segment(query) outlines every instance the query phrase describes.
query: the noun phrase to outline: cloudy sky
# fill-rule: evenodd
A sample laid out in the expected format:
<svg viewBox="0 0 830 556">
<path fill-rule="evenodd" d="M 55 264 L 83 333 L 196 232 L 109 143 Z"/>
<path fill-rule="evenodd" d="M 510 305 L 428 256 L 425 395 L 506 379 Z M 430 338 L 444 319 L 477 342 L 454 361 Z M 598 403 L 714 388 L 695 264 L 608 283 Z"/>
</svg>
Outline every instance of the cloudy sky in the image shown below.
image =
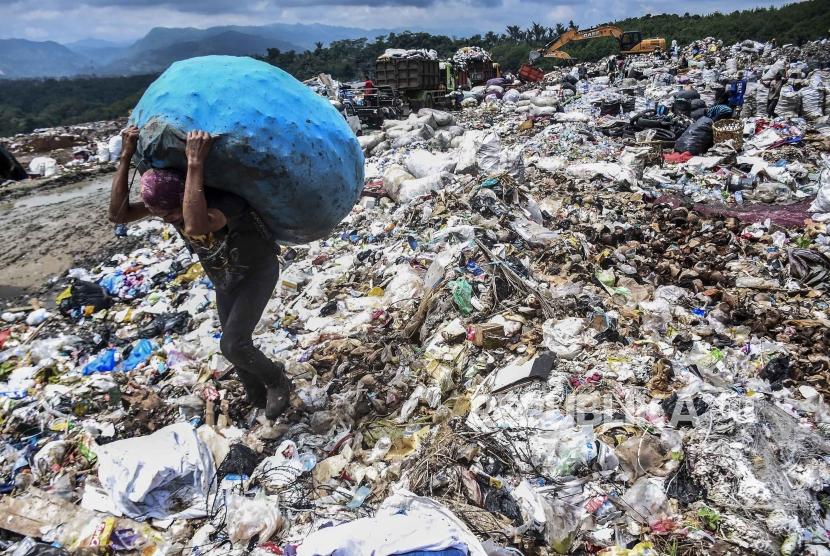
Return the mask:
<svg viewBox="0 0 830 556">
<path fill-rule="evenodd" d="M 644 13 L 708 13 L 726 7 L 731 10 L 791 3 L 792 0 L 733 0 L 727 3 L 712 0 L 370 0 L 20 0 L 0 0 L 0 38 L 21 38 L 67 42 L 90 37 L 122 42 L 138 38 L 154 27 L 207 27 L 226 24 L 257 25 L 276 22 L 297 23 L 321 23 L 369 28 L 392 28 L 407 27 L 449 32 L 460 28 L 463 35 L 472 30 L 485 31 L 490 30 L 501 31 L 509 24 L 528 25 L 532 20 L 548 25 L 572 20 L 583 26 Z"/>
</svg>

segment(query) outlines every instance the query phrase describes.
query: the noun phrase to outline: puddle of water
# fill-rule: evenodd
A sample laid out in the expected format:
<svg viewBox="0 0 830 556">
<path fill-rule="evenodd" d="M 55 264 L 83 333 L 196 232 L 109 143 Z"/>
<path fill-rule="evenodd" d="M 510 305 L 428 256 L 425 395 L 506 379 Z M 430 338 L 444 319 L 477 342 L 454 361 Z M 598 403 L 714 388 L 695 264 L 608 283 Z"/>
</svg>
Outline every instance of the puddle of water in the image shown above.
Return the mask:
<svg viewBox="0 0 830 556">
<path fill-rule="evenodd" d="M 54 191 L 41 194 L 34 194 L 26 197 L 15 202 L 12 208 L 16 210 L 36 208 L 61 203 L 78 198 L 84 197 L 108 189 L 111 183 L 111 177 L 95 179 L 88 183 L 72 186 Z"/>
</svg>

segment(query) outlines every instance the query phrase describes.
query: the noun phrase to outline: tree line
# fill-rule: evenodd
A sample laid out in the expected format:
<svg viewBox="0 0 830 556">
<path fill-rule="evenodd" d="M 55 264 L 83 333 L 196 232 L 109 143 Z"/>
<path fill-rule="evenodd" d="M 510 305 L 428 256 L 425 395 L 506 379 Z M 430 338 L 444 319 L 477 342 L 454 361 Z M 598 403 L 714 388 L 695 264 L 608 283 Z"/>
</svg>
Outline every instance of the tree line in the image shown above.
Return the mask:
<svg viewBox="0 0 830 556">
<path fill-rule="evenodd" d="M 51 127 L 118 118 L 126 115 L 133 108 L 148 85 L 155 79 L 158 75 L 142 75 L 122 77 L 0 80 L 0 136 L 9 136 L 18 133 L 26 133 L 38 128 Z"/>
<path fill-rule="evenodd" d="M 371 74 L 377 57 L 387 48 L 422 48 L 436 50 L 441 58 L 449 58 L 459 47 L 478 46 L 488 50 L 503 69 L 514 71 L 527 62 L 530 51 L 544 46 L 575 25 L 570 21 L 549 26 L 534 22 L 524 28 L 517 25 L 508 25 L 502 33 L 490 32 L 457 39 L 442 35 L 409 32 L 388 34 L 371 41 L 364 39 L 334 41 L 327 48 L 320 44 L 313 50 L 299 53 L 270 49 L 264 59 L 303 80 L 320 73 L 328 73 L 338 80 L 360 79 L 365 72 Z M 775 38 L 779 44 L 799 44 L 827 36 L 830 28 L 830 0 L 811 0 L 776 8 L 758 8 L 725 14 L 718 12 L 706 15 L 678 14 L 647 15 L 607 23 L 619 26 L 625 31 L 641 31 L 643 38 L 663 37 L 669 46 L 674 39 L 682 46 L 708 36 L 723 40 L 728 45 L 747 39 L 766 41 Z M 619 45 L 613 37 L 568 44 L 564 49 L 577 61 L 594 61 L 619 51 Z M 560 62 L 542 60 L 537 64 L 547 69 Z"/>
<path fill-rule="evenodd" d="M 457 38 L 420 32 L 390 33 L 372 40 L 364 38 L 335 41 L 327 45 L 318 42 L 314 49 L 301 52 L 270 49 L 261 59 L 279 67 L 301 80 L 326 72 L 341 81 L 358 80 L 366 73 L 372 74 L 376 58 L 388 48 L 414 49 L 418 48 L 435 49 L 441 58 L 449 58 L 462 46 L 479 46 L 489 51 L 504 70 L 516 70 L 527 61 L 530 50 L 542 47 L 572 26 L 573 22 L 546 26 L 532 21 L 529 26 L 508 25 L 503 32 L 490 32 L 465 38 Z M 148 76 L 0 81 L 0 136 L 29 131 L 38 127 L 48 127 L 124 116 L 156 76 Z M 675 39 L 681 46 L 711 35 L 728 45 L 746 39 L 765 41 L 775 38 L 779 44 L 799 44 L 827 36 L 830 28 L 830 0 L 809 0 L 776 8 L 759 8 L 723 14 L 718 12 L 706 15 L 678 14 L 650 15 L 611 22 L 626 31 L 640 31 L 644 38 L 664 37 L 669 45 Z M 565 49 L 578 61 L 593 61 L 619 51 L 615 39 L 597 39 L 568 45 Z M 555 62 L 546 58 L 538 64 L 549 70 Z"/>
</svg>

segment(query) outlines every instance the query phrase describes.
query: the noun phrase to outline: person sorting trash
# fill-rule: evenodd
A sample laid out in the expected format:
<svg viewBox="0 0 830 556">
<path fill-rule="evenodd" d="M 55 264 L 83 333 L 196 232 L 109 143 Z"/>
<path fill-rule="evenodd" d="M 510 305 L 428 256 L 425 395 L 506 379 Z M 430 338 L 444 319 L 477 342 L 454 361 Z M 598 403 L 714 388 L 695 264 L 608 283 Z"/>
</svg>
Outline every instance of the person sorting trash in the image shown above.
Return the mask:
<svg viewBox="0 0 830 556">
<path fill-rule="evenodd" d="M 173 225 L 181 235 L 191 252 L 197 254 L 204 269 L 216 288 L 216 304 L 223 333 L 220 343 L 222 353 L 234 366 L 237 374 L 245 389 L 247 399 L 254 407 L 265 408 L 268 419 L 274 419 L 284 412 L 289 402 L 290 382 L 286 377 L 283 363 L 272 361 L 253 345 L 252 334 L 275 288 L 279 275 L 278 248 L 259 222 L 259 217 L 239 195 L 204 186 L 204 166 L 214 139 L 204 131 L 188 132 L 186 145 L 187 171 L 185 176 L 174 170 L 150 169 L 141 176 L 141 202 L 129 203 L 128 176 L 130 161 L 136 150 L 139 132 L 137 127 L 131 126 L 122 133 L 123 149 L 111 190 L 109 217 L 115 223 L 126 223 L 150 216 L 156 216 Z"/>
<path fill-rule="evenodd" d="M 729 98 L 728 103 L 737 117 L 739 116 L 742 110 L 747 86 L 747 82 L 742 71 L 739 71 L 737 75 L 737 79 L 731 81 L 729 85 Z"/>
<path fill-rule="evenodd" d="M 770 119 L 776 117 L 776 109 L 785 80 L 778 72 L 769 80 L 762 80 L 760 81 L 762 85 L 768 88 L 767 103 L 767 115 Z"/>
</svg>

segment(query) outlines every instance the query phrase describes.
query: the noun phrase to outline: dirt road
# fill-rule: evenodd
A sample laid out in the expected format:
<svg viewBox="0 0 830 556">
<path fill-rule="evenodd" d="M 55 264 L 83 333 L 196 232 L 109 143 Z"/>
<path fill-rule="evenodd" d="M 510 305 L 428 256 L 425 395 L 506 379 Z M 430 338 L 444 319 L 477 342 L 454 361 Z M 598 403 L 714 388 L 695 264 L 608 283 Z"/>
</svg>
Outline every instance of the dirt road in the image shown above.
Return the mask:
<svg viewBox="0 0 830 556">
<path fill-rule="evenodd" d="M 107 219 L 107 206 L 111 174 L 106 174 L 42 193 L 33 192 L 23 197 L 0 203 L 0 299 L 6 300 L 37 291 L 50 279 L 83 262 L 93 259 L 99 254 L 118 246 L 118 240 L 114 235 L 113 226 Z"/>
</svg>

